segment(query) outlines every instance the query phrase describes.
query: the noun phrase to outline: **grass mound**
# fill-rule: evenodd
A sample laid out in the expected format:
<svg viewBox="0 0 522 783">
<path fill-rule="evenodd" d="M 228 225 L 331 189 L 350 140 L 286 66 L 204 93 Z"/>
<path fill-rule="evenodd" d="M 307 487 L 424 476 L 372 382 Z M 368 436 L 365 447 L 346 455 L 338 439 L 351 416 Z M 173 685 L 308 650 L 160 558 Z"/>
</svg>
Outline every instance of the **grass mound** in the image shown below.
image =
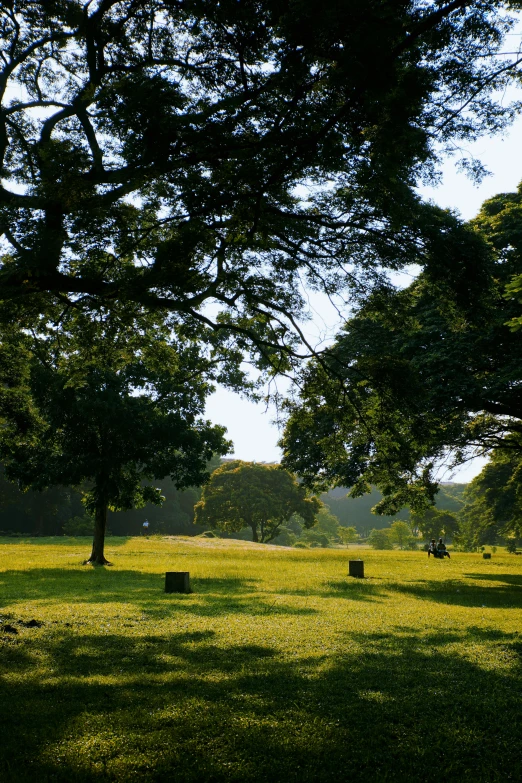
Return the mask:
<svg viewBox="0 0 522 783">
<path fill-rule="evenodd" d="M 293 550 L 218 539 L 112 539 L 107 543 L 112 569 L 81 566 L 89 542 L 77 540 L 0 541 L 0 780 L 5 781 L 239 781 L 438 780 L 442 777 L 476 783 L 522 779 L 522 765 L 517 742 L 522 672 L 522 577 L 517 556 L 496 553 L 490 561 L 473 554 L 455 554 L 450 561 L 436 561 L 419 552 L 356 551 L 365 560 L 365 580 L 348 578 L 349 550 Z M 190 571 L 193 595 L 166 595 L 163 591 L 165 571 Z"/>
</svg>

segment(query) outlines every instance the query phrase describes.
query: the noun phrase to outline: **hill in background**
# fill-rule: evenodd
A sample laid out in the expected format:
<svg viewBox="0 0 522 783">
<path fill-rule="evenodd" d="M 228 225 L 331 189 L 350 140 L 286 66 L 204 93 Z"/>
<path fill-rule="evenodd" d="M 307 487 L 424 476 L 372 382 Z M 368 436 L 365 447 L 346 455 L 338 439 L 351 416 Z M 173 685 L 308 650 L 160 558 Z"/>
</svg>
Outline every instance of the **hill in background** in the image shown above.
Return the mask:
<svg viewBox="0 0 522 783">
<path fill-rule="evenodd" d="M 409 511 L 406 507 L 394 516 L 372 514 L 371 510 L 382 498 L 381 492 L 374 488 L 371 493 L 358 498 L 352 498 L 347 496 L 349 489 L 341 487 L 337 487 L 321 495 L 321 499 L 329 508 L 332 514 L 338 518 L 341 525 L 355 527 L 360 535 L 367 536 L 372 529 L 380 529 L 389 527 L 392 522 L 398 520 L 409 520 Z M 456 514 L 463 504 L 463 493 L 467 485 L 455 483 L 442 484 L 436 499 L 437 509 L 446 510 Z"/>
</svg>

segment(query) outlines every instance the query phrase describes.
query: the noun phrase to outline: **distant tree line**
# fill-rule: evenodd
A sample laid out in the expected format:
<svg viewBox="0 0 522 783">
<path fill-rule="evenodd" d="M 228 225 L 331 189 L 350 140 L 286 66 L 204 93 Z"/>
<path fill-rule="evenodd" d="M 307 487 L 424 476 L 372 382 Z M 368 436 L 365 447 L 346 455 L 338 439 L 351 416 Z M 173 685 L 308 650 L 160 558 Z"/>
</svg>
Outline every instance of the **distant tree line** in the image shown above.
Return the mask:
<svg viewBox="0 0 522 783">
<path fill-rule="evenodd" d="M 252 511 L 267 515 L 267 522 L 257 524 L 257 540 L 287 546 L 326 546 L 368 539 L 372 530 L 386 529 L 397 522 L 394 518 L 376 515 L 371 512 L 371 505 L 378 503 L 382 495 L 376 490 L 362 498 L 353 499 L 347 495 L 348 489 L 338 488 L 322 495 L 320 501 L 311 504 L 302 494 L 294 494 L 297 486 L 292 475 L 276 466 L 227 460 L 219 468 L 220 458 L 215 456 L 208 468 L 213 471 L 208 489 L 194 488 L 179 491 L 169 477 L 157 482 L 164 500 L 162 505 L 147 504 L 142 508 L 108 513 L 108 529 L 112 535 L 139 535 L 145 518 L 150 522 L 150 533 L 169 535 L 195 535 L 211 528 L 223 536 L 256 540 L 252 527 Z M 31 490 L 23 491 L 5 477 L 5 473 L 0 470 L 0 534 L 13 534 L 37 536 L 92 535 L 94 523 L 83 502 L 85 491 L 80 488 L 58 486 L 40 491 Z M 459 510 L 463 503 L 441 489 L 439 505 L 449 511 Z M 436 525 L 420 525 L 426 536 L 440 532 L 437 525 L 444 517 L 444 512 L 435 511 Z M 230 484 L 220 495 L 215 488 L 223 478 Z M 402 524 L 410 518 L 405 508 L 398 517 Z M 465 484 L 450 488 L 457 494 L 462 494 Z M 233 505 L 235 512 L 227 517 L 227 512 Z M 212 514 L 209 505 L 209 496 L 214 509 Z M 260 485 L 259 476 L 264 477 L 265 483 Z M 251 521 L 246 523 L 247 512 Z"/>
<path fill-rule="evenodd" d="M 388 527 L 396 520 L 410 521 L 410 512 L 408 508 L 403 508 L 395 516 L 375 514 L 372 510 L 382 499 L 382 493 L 374 486 L 369 493 L 355 498 L 349 495 L 349 488 L 343 487 L 338 487 L 321 495 L 321 499 L 344 526 L 353 525 L 361 537 L 367 538 L 373 528 L 377 530 Z M 459 511 L 462 505 L 462 497 L 466 484 L 443 485 L 435 497 L 435 504 L 437 509 L 455 513 Z"/>
<path fill-rule="evenodd" d="M 48 536 L 77 535 L 93 535 L 94 519 L 86 510 L 82 502 L 81 489 L 58 486 L 40 491 L 30 490 L 23 492 L 6 479 L 3 470 L 0 474 L 0 535 Z M 142 530 L 143 521 L 148 518 L 151 533 L 160 533 L 168 535 L 196 535 L 205 529 L 194 524 L 194 507 L 202 492 L 198 487 L 179 491 L 169 477 L 158 482 L 164 500 L 161 506 L 149 504 L 142 508 L 119 512 L 108 512 L 108 531 L 114 535 L 138 535 Z"/>
<path fill-rule="evenodd" d="M 377 489 L 360 498 L 349 497 L 347 488 L 336 488 L 311 502 L 299 488 L 291 474 L 275 466 L 227 460 L 220 467 L 220 457 L 215 457 L 210 464 L 211 478 L 207 488 L 177 489 L 172 479 L 166 478 L 157 483 L 164 500 L 162 505 L 148 504 L 142 508 L 108 513 L 108 530 L 113 535 L 132 536 L 141 534 L 144 519 L 149 519 L 151 534 L 176 535 L 198 535 L 212 528 L 221 536 L 303 548 L 325 547 L 364 542 L 377 549 L 415 549 L 440 536 L 459 549 L 470 551 L 486 546 L 503 545 L 513 552 L 522 544 L 522 498 L 519 463 L 511 455 L 498 452 L 470 484 L 444 485 L 436 496 L 436 505 L 422 511 L 403 510 L 395 518 L 372 513 L 371 508 L 380 502 L 382 495 Z M 38 491 L 22 491 L 0 471 L 0 535 L 61 536 L 93 535 L 94 521 L 82 502 L 86 492 L 80 488 L 58 486 Z"/>
<path fill-rule="evenodd" d="M 396 532 L 399 526 L 405 525 L 411 531 L 409 545 L 443 537 L 457 549 L 463 551 L 475 551 L 490 546 L 505 546 L 509 552 L 515 553 L 522 545 L 522 491 L 521 460 L 510 450 L 497 449 L 492 452 L 491 458 L 479 475 L 469 483 L 445 487 L 436 495 L 436 505 L 420 510 L 410 512 L 406 523 L 399 520 L 389 526 L 375 525 L 368 538 L 368 543 L 376 549 L 390 549 L 398 542 Z M 347 503 L 351 503 L 351 498 L 346 498 Z"/>
</svg>

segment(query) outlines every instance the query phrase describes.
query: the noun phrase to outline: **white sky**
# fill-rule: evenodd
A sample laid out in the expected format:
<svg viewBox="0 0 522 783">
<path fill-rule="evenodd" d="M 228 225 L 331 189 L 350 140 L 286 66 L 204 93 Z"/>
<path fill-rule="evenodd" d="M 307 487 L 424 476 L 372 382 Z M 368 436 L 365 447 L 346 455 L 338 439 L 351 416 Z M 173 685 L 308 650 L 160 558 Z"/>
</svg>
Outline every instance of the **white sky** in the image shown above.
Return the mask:
<svg viewBox="0 0 522 783">
<path fill-rule="evenodd" d="M 488 177 L 478 187 L 455 169 L 455 159 L 448 160 L 443 168 L 443 182 L 436 188 L 421 188 L 422 194 L 441 206 L 457 209 L 465 219 L 470 219 L 477 213 L 483 201 L 497 193 L 515 191 L 522 178 L 522 116 L 511 127 L 504 139 L 498 137 L 484 138 L 469 147 L 470 151 L 483 162 L 492 175 Z M 220 389 L 208 400 L 207 415 L 213 422 L 227 426 L 228 436 L 234 443 L 233 457 L 249 461 L 275 462 L 280 460 L 282 454 L 276 444 L 280 434 L 273 422 L 275 412 L 261 404 L 256 405 L 227 390 Z M 313 297 L 314 323 L 309 328 L 315 330 L 318 335 L 329 336 L 332 332 L 334 311 L 325 298 Z M 476 458 L 451 476 L 447 475 L 443 480 L 467 482 L 480 472 L 486 460 Z"/>
</svg>

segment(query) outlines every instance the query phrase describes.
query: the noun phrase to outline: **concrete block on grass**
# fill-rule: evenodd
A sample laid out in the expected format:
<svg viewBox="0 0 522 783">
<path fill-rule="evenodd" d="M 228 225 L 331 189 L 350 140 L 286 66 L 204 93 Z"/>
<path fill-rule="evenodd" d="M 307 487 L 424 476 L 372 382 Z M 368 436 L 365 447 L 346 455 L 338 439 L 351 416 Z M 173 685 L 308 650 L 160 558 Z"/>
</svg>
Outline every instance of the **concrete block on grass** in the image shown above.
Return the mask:
<svg viewBox="0 0 522 783">
<path fill-rule="evenodd" d="M 192 591 L 190 587 L 190 572 L 166 572 L 165 579 L 165 593 L 191 593 Z"/>
<path fill-rule="evenodd" d="M 349 560 L 349 575 L 353 577 L 364 578 L 364 561 L 360 560 Z"/>
</svg>

